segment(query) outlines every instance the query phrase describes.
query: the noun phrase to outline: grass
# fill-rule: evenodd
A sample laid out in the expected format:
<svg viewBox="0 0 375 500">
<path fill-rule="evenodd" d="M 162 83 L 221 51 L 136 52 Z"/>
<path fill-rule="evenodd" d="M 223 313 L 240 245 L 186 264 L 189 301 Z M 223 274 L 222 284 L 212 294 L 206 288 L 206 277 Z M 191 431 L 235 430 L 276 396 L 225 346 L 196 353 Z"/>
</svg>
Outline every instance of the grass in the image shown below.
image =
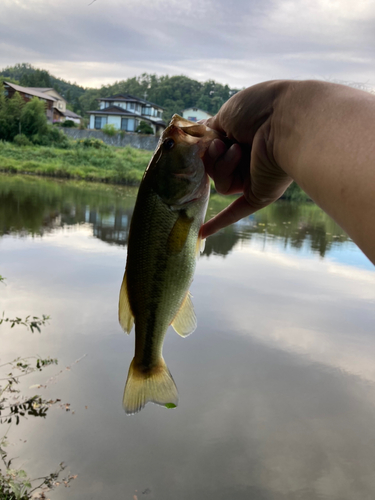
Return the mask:
<svg viewBox="0 0 375 500">
<path fill-rule="evenodd" d="M 128 146 L 124 148 L 118 148 L 104 145 L 100 148 L 92 147 L 85 147 L 74 142 L 72 147 L 68 149 L 61 149 L 53 147 L 33 146 L 17 146 L 10 143 L 0 142 L 0 171 L 12 173 L 20 173 L 81 180 L 131 185 L 139 185 L 145 169 L 152 155 L 149 151 L 135 149 Z"/>
<path fill-rule="evenodd" d="M 92 181 L 135 186 L 139 185 L 145 170 L 152 155 L 150 151 L 141 150 L 129 147 L 121 148 L 109 146 L 95 139 L 90 148 L 83 145 L 84 141 L 71 141 L 71 147 L 64 149 L 54 147 L 34 146 L 18 146 L 14 144 L 0 141 L 0 171 L 11 173 L 29 174 L 69 179 Z M 306 201 L 310 199 L 294 182 L 288 189 L 282 198 L 292 201 Z M 211 180 L 211 190 L 215 192 L 214 185 Z"/>
</svg>

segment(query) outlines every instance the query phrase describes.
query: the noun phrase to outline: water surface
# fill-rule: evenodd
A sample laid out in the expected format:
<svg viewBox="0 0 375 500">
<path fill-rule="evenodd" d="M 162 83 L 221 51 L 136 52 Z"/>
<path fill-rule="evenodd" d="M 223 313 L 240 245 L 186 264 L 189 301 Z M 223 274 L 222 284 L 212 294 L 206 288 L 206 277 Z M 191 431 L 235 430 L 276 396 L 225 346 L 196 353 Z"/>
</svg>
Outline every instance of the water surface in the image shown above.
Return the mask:
<svg viewBox="0 0 375 500">
<path fill-rule="evenodd" d="M 26 392 L 35 393 L 29 386 L 36 383 L 49 384 L 38 393 L 70 404 L 71 412 L 52 407 L 46 419 L 30 419 L 9 430 L 10 455 L 20 457 L 15 463 L 37 477 L 49 473 L 63 460 L 73 474 L 79 474 L 69 489 L 57 489 L 50 498 L 79 500 L 108 498 L 173 500 L 177 499 L 332 500 L 374 499 L 375 495 L 375 269 L 342 230 L 314 205 L 279 202 L 209 238 L 199 262 L 191 290 L 198 320 L 198 329 L 184 340 L 171 329 L 165 339 L 164 356 L 180 391 L 179 407 L 171 411 L 149 403 L 137 416 L 126 416 L 121 405 L 123 390 L 134 347 L 134 334 L 124 335 L 117 321 L 117 301 L 125 264 L 128 231 L 136 193 L 134 189 L 1 175 L 0 180 L 0 274 L 8 279 L 0 289 L 0 308 L 7 316 L 48 315 L 52 318 L 41 334 L 1 325 L 1 363 L 16 356 L 39 355 L 59 358 L 59 365 L 26 379 L 23 386 Z M 208 213 L 210 217 L 225 206 L 227 199 L 213 195 Z"/>
</svg>

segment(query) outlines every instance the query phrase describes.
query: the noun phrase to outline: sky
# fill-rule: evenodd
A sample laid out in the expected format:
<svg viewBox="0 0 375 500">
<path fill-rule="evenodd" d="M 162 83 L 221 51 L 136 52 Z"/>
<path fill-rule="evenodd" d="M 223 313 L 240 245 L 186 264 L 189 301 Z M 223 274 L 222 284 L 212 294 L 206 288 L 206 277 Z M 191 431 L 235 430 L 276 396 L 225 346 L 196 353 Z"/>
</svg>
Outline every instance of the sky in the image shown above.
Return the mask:
<svg viewBox="0 0 375 500">
<path fill-rule="evenodd" d="M 0 0 L 0 69 L 17 63 L 26 62 L 47 70 L 53 75 L 86 87 L 94 87 L 146 73 L 176 75 L 182 74 L 200 81 L 212 79 L 239 89 L 269 79 L 320 79 L 348 83 L 353 82 L 375 88 L 375 2 L 371 0 L 92 0 Z"/>
</svg>

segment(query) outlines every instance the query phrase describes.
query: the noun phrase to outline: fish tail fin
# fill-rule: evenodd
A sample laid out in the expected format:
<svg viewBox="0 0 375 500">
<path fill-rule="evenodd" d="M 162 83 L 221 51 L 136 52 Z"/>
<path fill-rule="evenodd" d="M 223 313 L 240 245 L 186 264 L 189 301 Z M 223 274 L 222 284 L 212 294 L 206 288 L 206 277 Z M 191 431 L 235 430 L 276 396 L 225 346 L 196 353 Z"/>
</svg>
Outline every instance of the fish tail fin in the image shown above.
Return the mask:
<svg viewBox="0 0 375 500">
<path fill-rule="evenodd" d="M 160 358 L 158 365 L 146 372 L 141 370 L 136 364 L 134 358 L 129 368 L 128 376 L 124 391 L 123 402 L 123 406 L 127 414 L 133 414 L 138 412 L 144 407 L 147 402 L 152 402 L 164 406 L 175 407 L 178 403 L 178 392 L 175 383 L 163 358 Z"/>
</svg>

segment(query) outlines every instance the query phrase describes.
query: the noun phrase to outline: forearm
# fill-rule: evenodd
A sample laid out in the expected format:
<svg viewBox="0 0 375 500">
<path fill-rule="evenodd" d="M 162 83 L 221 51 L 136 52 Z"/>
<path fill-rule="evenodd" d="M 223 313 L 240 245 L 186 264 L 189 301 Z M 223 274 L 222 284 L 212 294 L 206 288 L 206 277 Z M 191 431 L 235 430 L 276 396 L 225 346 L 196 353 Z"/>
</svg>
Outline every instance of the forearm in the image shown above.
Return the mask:
<svg viewBox="0 0 375 500">
<path fill-rule="evenodd" d="M 375 263 L 375 97 L 370 94 L 343 86 L 314 81 L 290 82 L 286 87 L 283 83 L 280 93 L 274 101 L 275 105 L 269 124 L 269 146 L 272 150 L 271 155 L 276 163 L 299 184 L 302 189 L 346 231 L 371 260 Z"/>
</svg>

